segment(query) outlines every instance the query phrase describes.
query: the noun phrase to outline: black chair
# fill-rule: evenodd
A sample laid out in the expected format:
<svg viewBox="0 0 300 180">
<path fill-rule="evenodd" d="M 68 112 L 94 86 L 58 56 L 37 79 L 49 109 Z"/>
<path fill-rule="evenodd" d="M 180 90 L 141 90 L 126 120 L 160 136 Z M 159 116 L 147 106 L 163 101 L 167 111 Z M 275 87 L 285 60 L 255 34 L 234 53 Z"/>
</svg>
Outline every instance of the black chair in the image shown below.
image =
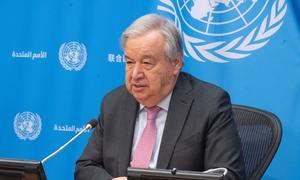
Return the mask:
<svg viewBox="0 0 300 180">
<path fill-rule="evenodd" d="M 232 107 L 237 128 L 241 139 L 242 145 L 242 149 L 244 158 L 246 175 L 247 179 L 251 180 L 255 180 L 260 179 L 266 170 L 273 158 L 278 148 L 281 141 L 282 131 L 280 120 L 272 113 L 256 108 L 238 105 L 233 105 Z"/>
</svg>

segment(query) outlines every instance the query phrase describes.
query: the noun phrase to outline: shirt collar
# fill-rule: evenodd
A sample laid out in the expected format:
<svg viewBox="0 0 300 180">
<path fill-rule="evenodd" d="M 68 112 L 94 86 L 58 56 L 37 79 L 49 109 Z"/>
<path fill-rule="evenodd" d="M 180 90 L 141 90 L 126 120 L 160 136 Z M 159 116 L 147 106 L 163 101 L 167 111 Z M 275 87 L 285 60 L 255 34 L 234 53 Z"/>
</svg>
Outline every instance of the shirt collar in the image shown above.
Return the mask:
<svg viewBox="0 0 300 180">
<path fill-rule="evenodd" d="M 158 108 L 159 106 L 160 108 L 165 110 L 168 111 L 169 106 L 171 98 L 173 91 L 171 91 L 162 101 L 157 104 Z M 144 109 L 145 106 L 142 104 L 140 104 L 140 111 Z"/>
</svg>

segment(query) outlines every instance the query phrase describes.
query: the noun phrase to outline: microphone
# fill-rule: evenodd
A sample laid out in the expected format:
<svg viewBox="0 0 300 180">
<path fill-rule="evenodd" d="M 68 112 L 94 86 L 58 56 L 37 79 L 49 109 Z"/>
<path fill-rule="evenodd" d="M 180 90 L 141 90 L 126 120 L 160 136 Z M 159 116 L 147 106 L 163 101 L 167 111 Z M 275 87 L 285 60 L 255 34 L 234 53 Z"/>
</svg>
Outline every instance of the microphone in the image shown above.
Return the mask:
<svg viewBox="0 0 300 180">
<path fill-rule="evenodd" d="M 98 124 L 98 121 L 94 119 L 91 120 L 87 123 L 85 128 L 83 129 L 76 135 L 66 143 L 54 152 L 53 153 L 49 155 L 40 162 L 43 164 L 45 164 L 43 163 L 57 154 L 61 151 L 72 142 L 79 136 L 87 130 L 92 129 Z"/>
</svg>

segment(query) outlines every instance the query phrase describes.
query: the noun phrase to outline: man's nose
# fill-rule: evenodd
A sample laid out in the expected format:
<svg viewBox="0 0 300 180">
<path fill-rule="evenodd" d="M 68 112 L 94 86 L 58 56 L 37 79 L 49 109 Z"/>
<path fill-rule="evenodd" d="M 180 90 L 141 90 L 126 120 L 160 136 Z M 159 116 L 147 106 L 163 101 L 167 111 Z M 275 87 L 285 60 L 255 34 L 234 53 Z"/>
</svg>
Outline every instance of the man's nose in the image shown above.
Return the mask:
<svg viewBox="0 0 300 180">
<path fill-rule="evenodd" d="M 136 63 L 133 69 L 132 75 L 133 79 L 138 79 L 143 78 L 144 74 L 143 69 L 141 65 L 137 63 L 137 65 Z"/>
</svg>

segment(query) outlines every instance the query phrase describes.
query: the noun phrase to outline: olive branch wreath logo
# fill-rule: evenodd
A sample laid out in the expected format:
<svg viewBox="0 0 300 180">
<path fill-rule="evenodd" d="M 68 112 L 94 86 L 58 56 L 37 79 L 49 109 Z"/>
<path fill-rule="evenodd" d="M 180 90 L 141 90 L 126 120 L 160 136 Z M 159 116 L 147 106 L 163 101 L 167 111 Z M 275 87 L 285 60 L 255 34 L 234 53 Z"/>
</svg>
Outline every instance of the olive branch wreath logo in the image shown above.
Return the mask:
<svg viewBox="0 0 300 180">
<path fill-rule="evenodd" d="M 62 66 L 67 70 L 72 71 L 72 70 L 79 71 L 83 68 L 86 62 L 87 58 L 87 51 L 85 46 L 83 43 L 75 42 L 77 41 L 73 41 L 66 43 L 66 42 L 64 43 L 60 46 L 58 56 L 59 54 L 59 60 Z M 73 64 L 68 62 L 67 56 L 72 56 L 71 54 L 65 53 L 64 54 L 65 50 L 70 48 L 70 46 L 74 46 L 76 47 L 75 51 L 78 53 L 82 53 L 84 55 L 78 60 L 81 61 L 77 64 Z"/>
<path fill-rule="evenodd" d="M 284 0 L 275 0 L 272 5 L 271 12 L 265 16 L 260 26 L 253 29 L 249 34 L 244 36 L 240 36 L 230 41 L 218 41 L 209 43 L 202 39 L 191 36 L 184 32 L 181 27 L 181 23 L 175 9 L 174 3 L 170 0 L 159 0 L 163 5 L 158 5 L 156 9 L 172 14 L 175 18 L 175 24 L 178 28 L 182 35 L 183 42 L 187 50 L 184 54 L 192 57 L 196 60 L 201 62 L 205 62 L 205 61 L 204 58 L 211 61 L 219 63 L 224 63 L 229 62 L 229 59 L 239 59 L 244 58 L 250 55 L 252 51 L 259 49 L 266 45 L 269 41 L 271 36 L 279 30 L 283 23 L 283 17 L 285 16 L 287 9 L 287 5 Z M 204 57 L 202 59 L 198 54 Z"/>
<path fill-rule="evenodd" d="M 31 140 L 35 140 L 40 134 L 42 126 L 41 118 L 37 113 L 35 114 L 31 112 L 25 111 L 27 112 L 17 113 L 17 114 L 14 119 L 14 130 L 18 138 L 19 138 L 22 140 L 27 140 L 25 139 Z M 30 117 L 35 122 L 37 127 L 34 128 L 32 132 L 29 133 L 25 130 L 19 127 L 18 126 L 18 122 L 22 122 L 26 121 L 26 117 Z"/>
</svg>

